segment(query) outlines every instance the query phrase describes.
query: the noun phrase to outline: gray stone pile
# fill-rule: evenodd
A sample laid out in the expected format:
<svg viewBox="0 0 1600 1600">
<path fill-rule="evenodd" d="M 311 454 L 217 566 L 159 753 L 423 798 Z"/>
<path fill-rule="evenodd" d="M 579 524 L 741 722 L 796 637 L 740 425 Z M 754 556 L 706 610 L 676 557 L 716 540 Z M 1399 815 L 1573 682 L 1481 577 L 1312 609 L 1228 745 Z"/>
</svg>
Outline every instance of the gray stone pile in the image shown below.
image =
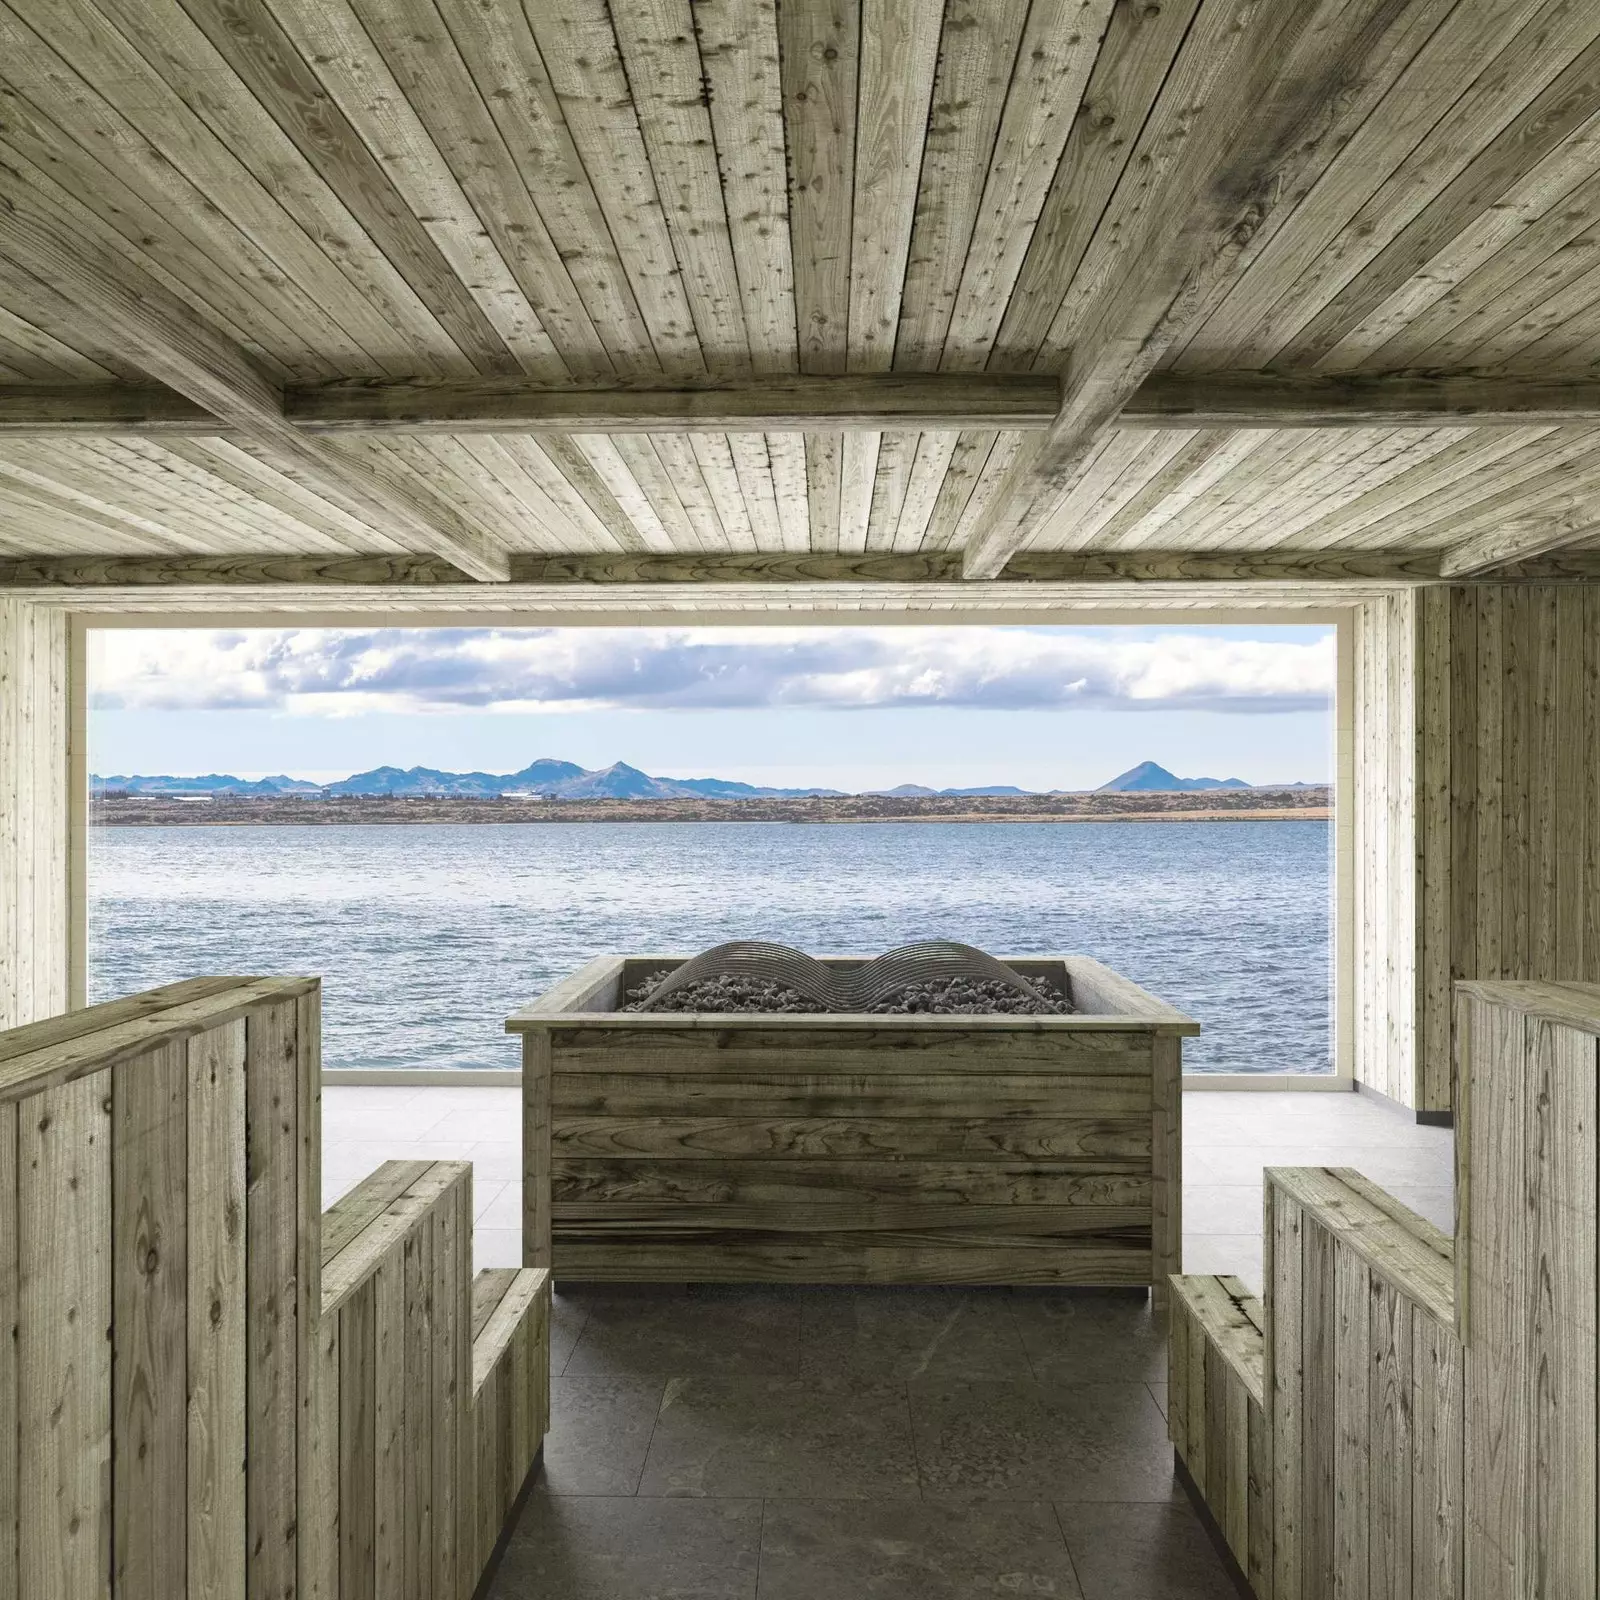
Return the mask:
<svg viewBox="0 0 1600 1600">
<path fill-rule="evenodd" d="M 1069 1014 L 1072 1008 L 1061 994 L 1036 978 L 1032 983 L 1046 997 L 1039 999 L 994 980 L 951 979 L 910 985 L 869 1009 L 869 1014 L 893 1015 L 1000 1014 Z M 654 1012 L 701 1013 L 817 1013 L 822 1008 L 796 990 L 766 979 L 718 975 L 689 985 L 664 996 L 651 1008 Z M 640 1011 L 655 989 L 670 975 L 659 971 L 627 991 L 621 1011 Z"/>
</svg>

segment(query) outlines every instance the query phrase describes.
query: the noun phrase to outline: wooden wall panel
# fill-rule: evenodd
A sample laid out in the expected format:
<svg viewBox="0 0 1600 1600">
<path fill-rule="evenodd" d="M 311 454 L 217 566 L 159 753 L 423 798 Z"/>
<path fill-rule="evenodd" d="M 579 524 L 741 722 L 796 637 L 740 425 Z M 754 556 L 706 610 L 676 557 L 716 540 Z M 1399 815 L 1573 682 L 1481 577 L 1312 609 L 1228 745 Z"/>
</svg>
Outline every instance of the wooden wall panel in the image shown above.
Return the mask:
<svg viewBox="0 0 1600 1600">
<path fill-rule="evenodd" d="M 1600 1409 L 1597 1393 L 1597 1330 L 1600 1326 L 1600 1271 L 1597 1267 L 1596 1159 L 1600 1146 L 1600 989 L 1516 983 L 1472 985 L 1461 995 L 1462 1076 L 1458 1165 L 1471 1176 L 1458 1205 L 1458 1289 L 1466 1338 L 1465 1593 L 1528 1600 L 1594 1594 L 1600 1579 L 1600 1494 L 1594 1453 Z"/>
<path fill-rule="evenodd" d="M 0 597 L 0 1028 L 12 1027 L 62 1011 L 68 1006 L 69 842 L 68 795 L 68 627 L 65 612 Z"/>
<path fill-rule="evenodd" d="M 1422 1112 L 1450 1112 L 1454 1055 L 1451 986 L 1462 979 L 1591 980 L 1600 978 L 1600 764 L 1592 754 L 1600 745 L 1600 591 L 1591 586 L 1482 585 L 1426 587 L 1362 605 L 1357 634 L 1356 952 L 1357 1080 Z"/>
</svg>

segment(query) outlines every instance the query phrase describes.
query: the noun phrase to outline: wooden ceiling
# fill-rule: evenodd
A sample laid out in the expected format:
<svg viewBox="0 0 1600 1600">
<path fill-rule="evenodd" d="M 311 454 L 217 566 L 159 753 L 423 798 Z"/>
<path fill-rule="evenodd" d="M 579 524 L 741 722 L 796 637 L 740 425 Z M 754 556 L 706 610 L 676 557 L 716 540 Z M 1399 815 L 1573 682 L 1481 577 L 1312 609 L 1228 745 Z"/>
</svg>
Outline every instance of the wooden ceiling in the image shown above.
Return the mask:
<svg viewBox="0 0 1600 1600">
<path fill-rule="evenodd" d="M 355 556 L 423 556 L 481 579 L 506 578 L 512 558 L 571 557 L 670 575 L 774 571 L 796 558 L 906 576 L 1159 571 L 1183 554 L 1247 576 L 1252 562 L 1348 558 L 1352 575 L 1470 573 L 1600 538 L 1600 6 L 1585 0 L 600 0 L 0 0 L 0 556 L 84 580 L 144 572 L 192 582 L 207 558 L 311 558 L 292 573 Z"/>
</svg>

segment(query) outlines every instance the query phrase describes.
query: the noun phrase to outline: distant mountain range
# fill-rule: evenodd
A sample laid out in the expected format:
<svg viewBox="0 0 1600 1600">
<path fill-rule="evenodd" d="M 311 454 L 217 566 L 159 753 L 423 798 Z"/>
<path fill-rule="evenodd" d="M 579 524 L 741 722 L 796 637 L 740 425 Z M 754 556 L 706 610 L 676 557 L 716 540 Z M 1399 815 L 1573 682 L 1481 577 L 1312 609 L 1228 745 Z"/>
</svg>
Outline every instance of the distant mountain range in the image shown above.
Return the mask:
<svg viewBox="0 0 1600 1600">
<path fill-rule="evenodd" d="M 844 791 L 824 787 L 774 788 L 715 778 L 678 779 L 652 776 L 622 762 L 594 771 L 570 762 L 541 757 L 519 771 L 505 774 L 447 772 L 418 766 L 407 770 L 385 765 L 326 785 L 283 775 L 247 780 L 224 774 L 192 776 L 93 775 L 93 791 L 201 798 L 212 795 L 451 796 L 467 798 L 518 796 L 564 799 L 687 799 L 792 798 L 840 796 Z M 1301 782 L 1254 786 L 1238 778 L 1180 778 L 1153 761 L 1145 761 L 1103 784 L 1095 792 L 1191 791 L 1217 789 L 1321 787 Z M 1031 792 L 1012 785 L 935 789 L 912 783 L 869 793 L 900 797 L 952 796 L 957 797 L 1016 796 Z"/>
</svg>

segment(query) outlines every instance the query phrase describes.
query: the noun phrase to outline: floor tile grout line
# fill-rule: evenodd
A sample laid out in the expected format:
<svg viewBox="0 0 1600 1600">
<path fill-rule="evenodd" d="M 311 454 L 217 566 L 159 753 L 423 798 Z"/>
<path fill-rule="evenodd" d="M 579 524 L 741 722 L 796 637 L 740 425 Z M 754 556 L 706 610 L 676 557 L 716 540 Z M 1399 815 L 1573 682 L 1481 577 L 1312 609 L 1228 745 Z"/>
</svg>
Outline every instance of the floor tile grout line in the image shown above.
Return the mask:
<svg viewBox="0 0 1600 1600">
<path fill-rule="evenodd" d="M 919 1503 L 927 1503 L 926 1485 L 924 1481 L 917 1442 L 914 1406 L 910 1380 L 902 1380 L 906 1409 L 906 1416 L 914 1470 L 917 1482 L 917 1499 Z"/>
<path fill-rule="evenodd" d="M 762 1561 L 764 1553 L 764 1535 L 768 1498 L 765 1494 L 761 1500 L 761 1513 L 757 1544 L 757 1556 L 755 1580 L 755 1586 L 752 1592 L 752 1600 L 760 1600 L 760 1595 L 762 1572 Z"/>
<path fill-rule="evenodd" d="M 639 1470 L 631 1496 L 639 1499 L 639 1491 L 648 1463 L 659 1423 L 665 1404 L 667 1388 L 673 1380 L 670 1376 L 662 1379 L 662 1389 L 657 1411 L 653 1419 L 650 1437 L 641 1456 Z"/>
<path fill-rule="evenodd" d="M 1015 1286 L 1012 1286 L 1007 1295 L 1007 1309 L 1032 1380 L 1037 1383 L 1043 1383 L 1035 1364 L 1016 1309 Z"/>
<path fill-rule="evenodd" d="M 1059 1503 L 1052 1498 L 1048 1503 L 1060 1535 L 1063 1549 L 1065 1553 L 1081 1600 L 1088 1600 L 1083 1585 L 1061 1515 Z"/>
</svg>

